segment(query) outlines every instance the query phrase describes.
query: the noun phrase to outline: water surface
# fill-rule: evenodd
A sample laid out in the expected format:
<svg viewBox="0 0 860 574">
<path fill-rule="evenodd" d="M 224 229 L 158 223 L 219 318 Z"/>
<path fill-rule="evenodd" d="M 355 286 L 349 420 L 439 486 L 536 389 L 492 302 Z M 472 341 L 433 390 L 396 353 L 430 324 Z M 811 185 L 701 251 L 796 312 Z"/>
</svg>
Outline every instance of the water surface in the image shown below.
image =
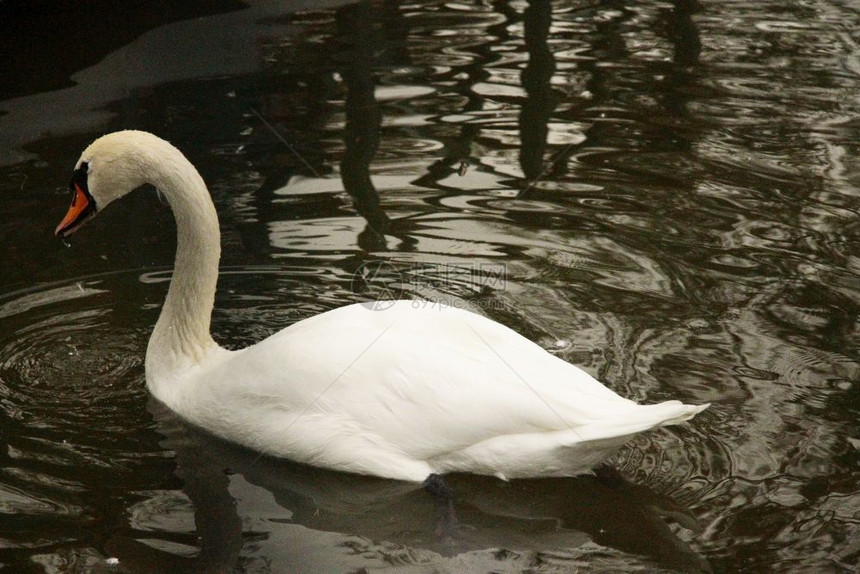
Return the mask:
<svg viewBox="0 0 860 574">
<path fill-rule="evenodd" d="M 860 557 L 860 433 L 858 147 L 858 10 L 851 2 L 535 2 L 207 3 L 106 20 L 112 13 L 68 5 L 59 17 L 44 7 L 1 6 L 14 75 L 0 96 L 0 236 L 6 253 L 0 300 L 0 563 L 15 572 L 119 571 L 348 572 L 391 569 L 402 572 L 853 571 Z M 300 319 L 348 303 L 391 294 L 438 299 L 486 314 L 590 372 L 622 395 L 648 403 L 674 398 L 713 406 L 690 423 L 637 437 L 593 476 L 562 480 L 504 482 L 480 477 L 452 476 L 458 525 L 441 532 L 431 499 L 412 485 L 333 473 L 259 457 L 191 430 L 146 395 L 142 358 L 169 281 L 175 236 L 170 212 L 149 189 L 116 204 L 64 247 L 51 236 L 68 203 L 67 180 L 82 148 L 101 133 L 123 128 L 152 130 L 183 150 L 206 178 L 221 218 L 223 257 L 213 328 L 215 338 L 230 349 L 250 344 Z M 47 40 L 83 20 L 93 25 L 86 50 Z"/>
</svg>

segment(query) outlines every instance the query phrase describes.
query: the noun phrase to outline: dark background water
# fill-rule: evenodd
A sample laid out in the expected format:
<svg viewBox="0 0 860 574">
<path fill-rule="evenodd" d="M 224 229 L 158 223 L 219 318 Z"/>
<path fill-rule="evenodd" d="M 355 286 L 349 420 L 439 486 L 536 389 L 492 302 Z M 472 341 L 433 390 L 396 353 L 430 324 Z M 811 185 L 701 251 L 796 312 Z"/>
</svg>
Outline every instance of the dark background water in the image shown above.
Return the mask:
<svg viewBox="0 0 860 574">
<path fill-rule="evenodd" d="M 267 2 L 13 2 L 1 1 L 0 230 L 4 261 L 0 294 L 0 564 L 15 572 L 163 571 L 318 572 L 390 569 L 402 572 L 854 571 L 860 556 L 860 362 L 860 227 L 858 6 L 848 0 L 620 2 Z M 51 234 L 68 205 L 67 180 L 82 149 L 98 135 L 123 127 L 150 130 L 182 148 L 207 181 L 221 217 L 224 253 L 212 331 L 226 347 L 245 346 L 299 319 L 389 290 L 465 304 L 510 326 L 637 401 L 681 400 L 713 406 L 690 423 L 637 438 L 592 477 L 523 482 L 453 476 L 460 528 L 440 537 L 431 500 L 411 485 L 326 472 L 259 457 L 193 432 L 147 398 L 141 361 L 168 282 L 174 247 L 173 217 L 153 192 L 139 192 L 111 208 L 64 247 Z M 355 272 L 368 263 L 381 272 L 372 282 L 354 281 Z"/>
</svg>

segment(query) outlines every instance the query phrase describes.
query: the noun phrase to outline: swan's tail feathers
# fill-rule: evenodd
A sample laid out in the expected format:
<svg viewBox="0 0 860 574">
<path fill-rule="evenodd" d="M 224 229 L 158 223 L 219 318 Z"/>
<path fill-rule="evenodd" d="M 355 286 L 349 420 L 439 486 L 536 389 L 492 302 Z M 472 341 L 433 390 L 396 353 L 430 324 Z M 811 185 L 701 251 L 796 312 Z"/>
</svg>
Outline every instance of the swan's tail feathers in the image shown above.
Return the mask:
<svg viewBox="0 0 860 574">
<path fill-rule="evenodd" d="M 673 400 L 653 405 L 642 405 L 640 408 L 643 417 L 653 417 L 653 420 L 658 421 L 655 426 L 663 426 L 677 424 L 687 421 L 710 406 L 710 403 L 699 405 L 691 405 L 682 403 L 676 400 Z"/>
<path fill-rule="evenodd" d="M 617 415 L 607 420 L 599 421 L 585 425 L 576 430 L 583 440 L 590 440 L 631 435 L 657 427 L 678 424 L 689 420 L 702 411 L 709 407 L 709 403 L 701 405 L 688 405 L 676 400 L 650 405 L 637 405 L 629 411 Z"/>
</svg>

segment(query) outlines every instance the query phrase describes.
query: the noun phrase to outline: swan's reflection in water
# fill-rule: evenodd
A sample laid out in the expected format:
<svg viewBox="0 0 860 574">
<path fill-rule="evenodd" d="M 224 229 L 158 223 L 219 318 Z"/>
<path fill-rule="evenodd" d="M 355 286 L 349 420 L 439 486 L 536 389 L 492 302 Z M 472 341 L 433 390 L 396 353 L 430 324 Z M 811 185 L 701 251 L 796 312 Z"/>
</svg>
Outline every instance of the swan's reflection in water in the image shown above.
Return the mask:
<svg viewBox="0 0 860 574">
<path fill-rule="evenodd" d="M 531 562 L 549 557 L 558 564 L 583 558 L 575 549 L 593 545 L 641 556 L 645 564 L 683 572 L 709 572 L 707 563 L 673 532 L 672 525 L 695 529 L 696 523 L 689 511 L 648 488 L 632 485 L 611 468 L 601 468 L 592 476 L 564 479 L 502 481 L 491 477 L 451 475 L 446 478 L 454 493 L 455 525 L 442 527 L 434 498 L 419 485 L 324 470 L 270 458 L 230 445 L 183 424 L 168 410 L 153 400 L 149 404 L 170 449 L 174 451 L 183 489 L 193 507 L 196 532 L 145 532 L 132 528 L 116 535 L 107 546 L 123 568 L 131 572 L 215 572 L 256 571 L 255 561 L 266 561 L 266 572 L 348 571 L 394 565 L 421 570 L 432 565 L 438 571 L 484 571 L 488 560 L 499 566 L 528 556 Z M 200 548 L 194 557 L 170 549 L 171 542 L 187 549 Z"/>
</svg>

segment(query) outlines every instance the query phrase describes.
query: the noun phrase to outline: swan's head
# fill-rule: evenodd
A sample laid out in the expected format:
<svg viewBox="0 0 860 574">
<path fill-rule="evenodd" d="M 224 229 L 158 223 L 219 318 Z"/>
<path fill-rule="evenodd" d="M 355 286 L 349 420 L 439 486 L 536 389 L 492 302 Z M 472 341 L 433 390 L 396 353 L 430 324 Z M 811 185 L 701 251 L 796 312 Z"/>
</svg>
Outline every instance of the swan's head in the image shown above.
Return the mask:
<svg viewBox="0 0 860 574">
<path fill-rule="evenodd" d="M 149 133 L 136 131 L 121 131 L 102 136 L 85 149 L 77 163 L 70 182 L 72 201 L 67 214 L 55 230 L 56 236 L 63 238 L 71 235 L 111 202 L 148 182 L 147 175 L 150 171 L 152 153 L 168 143 Z"/>
</svg>

